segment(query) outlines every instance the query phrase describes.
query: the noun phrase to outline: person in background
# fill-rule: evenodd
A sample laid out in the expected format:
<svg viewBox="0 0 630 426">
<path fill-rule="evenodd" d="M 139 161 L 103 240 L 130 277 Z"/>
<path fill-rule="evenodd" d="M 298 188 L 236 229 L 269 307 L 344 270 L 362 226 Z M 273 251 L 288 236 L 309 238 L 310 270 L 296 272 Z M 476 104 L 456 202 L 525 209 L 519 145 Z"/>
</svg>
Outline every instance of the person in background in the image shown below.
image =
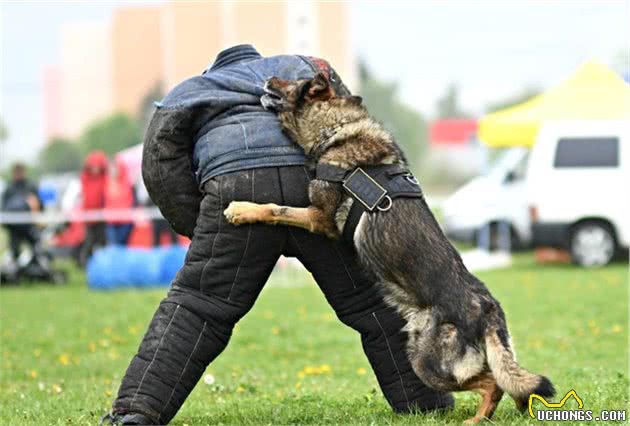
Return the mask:
<svg viewBox="0 0 630 426">
<path fill-rule="evenodd" d="M 26 168 L 22 163 L 17 163 L 12 168 L 12 179 L 2 196 L 2 210 L 8 212 L 16 213 L 23 212 L 34 212 L 41 209 L 41 202 L 39 199 L 36 186 L 29 181 L 26 176 Z M 21 224 L 6 224 L 9 235 L 11 253 L 13 262 L 16 264 L 20 253 L 21 243 L 26 242 L 35 254 L 39 238 L 36 226 L 31 223 Z"/>
<path fill-rule="evenodd" d="M 129 209 L 135 206 L 135 197 L 126 166 L 122 160 L 116 160 L 110 168 L 106 181 L 105 192 L 105 209 Z M 106 233 L 107 243 L 113 245 L 127 245 L 133 226 L 132 219 L 121 219 L 114 216 L 112 219 L 107 220 Z"/>
<path fill-rule="evenodd" d="M 99 210 L 105 208 L 105 188 L 106 184 L 108 163 L 106 155 L 103 151 L 93 151 L 86 157 L 81 175 L 82 205 L 82 210 Z M 105 225 L 103 221 L 95 221 L 93 222 L 86 222 L 86 235 L 79 257 L 79 261 L 81 265 L 85 265 L 88 259 L 92 254 L 95 248 L 105 245 L 106 241 L 105 236 Z"/>
</svg>

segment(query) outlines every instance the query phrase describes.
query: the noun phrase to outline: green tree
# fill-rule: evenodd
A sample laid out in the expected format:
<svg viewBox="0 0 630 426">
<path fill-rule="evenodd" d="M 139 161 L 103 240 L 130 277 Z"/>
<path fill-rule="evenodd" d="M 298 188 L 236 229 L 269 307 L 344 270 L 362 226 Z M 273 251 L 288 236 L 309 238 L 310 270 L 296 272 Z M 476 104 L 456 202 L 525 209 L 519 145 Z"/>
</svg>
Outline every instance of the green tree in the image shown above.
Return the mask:
<svg viewBox="0 0 630 426">
<path fill-rule="evenodd" d="M 49 143 L 40 151 L 38 159 L 38 165 L 42 173 L 60 173 L 80 170 L 82 162 L 82 155 L 80 147 L 74 142 L 70 140 L 61 138 L 54 139 Z"/>
<path fill-rule="evenodd" d="M 413 171 L 419 170 L 420 159 L 426 147 L 427 141 L 427 125 L 421 114 L 409 106 L 400 101 L 397 95 L 397 83 L 381 81 L 374 77 L 365 64 L 360 63 L 360 88 L 359 93 L 363 99 L 363 103 L 368 109 L 371 115 L 382 123 L 394 136 L 397 142 L 403 150 Z"/>
<path fill-rule="evenodd" d="M 441 119 L 450 118 L 470 118 L 470 114 L 462 110 L 459 104 L 459 90 L 456 84 L 450 84 L 447 88 L 443 96 L 438 99 L 436 103 L 437 117 Z"/>
<path fill-rule="evenodd" d="M 164 96 L 164 92 L 162 88 L 162 83 L 158 82 L 153 88 L 146 93 L 141 102 L 140 107 L 139 114 L 138 114 L 140 122 L 141 129 L 146 130 L 151 119 L 155 109 L 154 102 L 162 100 Z"/>
<path fill-rule="evenodd" d="M 8 140 L 8 130 L 2 118 L 0 118 L 0 142 L 4 142 L 7 138 Z"/>
<path fill-rule="evenodd" d="M 626 78 L 630 77 L 630 52 L 626 49 L 620 49 L 613 57 L 611 61 L 611 68 L 621 76 L 619 77 Z"/>
<path fill-rule="evenodd" d="M 141 128 L 138 122 L 124 113 L 115 113 L 115 114 L 95 122 L 88 127 L 83 133 L 80 138 L 80 145 L 84 154 L 95 150 L 103 150 L 106 154 L 110 155 L 137 144 L 141 142 Z"/>
</svg>

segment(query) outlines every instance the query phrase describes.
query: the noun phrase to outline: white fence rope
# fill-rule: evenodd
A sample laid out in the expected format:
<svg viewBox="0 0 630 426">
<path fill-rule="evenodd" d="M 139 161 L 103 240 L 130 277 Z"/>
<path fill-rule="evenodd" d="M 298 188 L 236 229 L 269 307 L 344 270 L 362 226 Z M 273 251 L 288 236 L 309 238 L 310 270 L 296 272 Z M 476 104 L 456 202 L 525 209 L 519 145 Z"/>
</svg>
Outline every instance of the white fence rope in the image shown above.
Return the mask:
<svg viewBox="0 0 630 426">
<path fill-rule="evenodd" d="M 42 224 L 50 224 L 70 222 L 121 221 L 126 221 L 135 222 L 145 220 L 159 219 L 164 218 L 156 207 L 148 208 L 141 207 L 137 208 L 125 209 L 109 209 L 89 210 L 67 211 L 51 210 L 40 212 L 0 212 L 0 224 L 27 224 L 31 223 Z M 434 208 L 440 205 L 443 200 L 440 198 L 428 198 L 427 201 L 430 207 Z"/>
<path fill-rule="evenodd" d="M 31 212 L 0 212 L 0 224 L 27 224 L 31 223 L 42 224 L 49 224 L 71 222 L 119 221 L 128 221 L 135 222 L 144 220 L 161 219 L 162 215 L 157 208 L 133 208 L 131 209 L 112 209 L 90 210 L 72 211 L 74 212 L 52 210 L 48 211 L 29 213 Z"/>
</svg>

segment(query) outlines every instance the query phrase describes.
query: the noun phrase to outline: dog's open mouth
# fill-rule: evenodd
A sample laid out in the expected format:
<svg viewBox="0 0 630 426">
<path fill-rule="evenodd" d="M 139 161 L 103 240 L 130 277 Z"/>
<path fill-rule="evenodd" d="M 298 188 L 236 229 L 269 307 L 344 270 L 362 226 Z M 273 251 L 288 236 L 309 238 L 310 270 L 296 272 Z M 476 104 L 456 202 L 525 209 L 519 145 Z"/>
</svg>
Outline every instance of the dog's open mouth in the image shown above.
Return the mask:
<svg viewBox="0 0 630 426">
<path fill-rule="evenodd" d="M 282 93 L 279 92 L 271 87 L 270 86 L 269 81 L 266 81 L 264 88 L 265 94 L 261 96 L 260 100 L 263 107 L 268 110 L 273 110 L 277 111 L 281 110 L 285 103 Z"/>
</svg>

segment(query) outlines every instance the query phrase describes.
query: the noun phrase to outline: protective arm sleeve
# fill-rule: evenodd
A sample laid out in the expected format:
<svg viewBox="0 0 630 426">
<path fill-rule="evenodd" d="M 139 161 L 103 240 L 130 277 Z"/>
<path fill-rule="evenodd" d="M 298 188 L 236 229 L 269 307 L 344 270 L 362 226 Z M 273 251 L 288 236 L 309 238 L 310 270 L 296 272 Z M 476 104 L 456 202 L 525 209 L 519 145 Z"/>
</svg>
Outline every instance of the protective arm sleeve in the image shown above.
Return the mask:
<svg viewBox="0 0 630 426">
<path fill-rule="evenodd" d="M 193 157 L 194 141 L 191 129 L 194 115 L 188 108 L 158 108 L 154 113 L 146 133 L 144 141 L 142 163 L 142 176 L 148 193 L 153 202 L 157 205 L 165 219 L 169 222 L 174 230 L 179 234 L 192 237 L 202 197 L 193 170 Z"/>
</svg>

